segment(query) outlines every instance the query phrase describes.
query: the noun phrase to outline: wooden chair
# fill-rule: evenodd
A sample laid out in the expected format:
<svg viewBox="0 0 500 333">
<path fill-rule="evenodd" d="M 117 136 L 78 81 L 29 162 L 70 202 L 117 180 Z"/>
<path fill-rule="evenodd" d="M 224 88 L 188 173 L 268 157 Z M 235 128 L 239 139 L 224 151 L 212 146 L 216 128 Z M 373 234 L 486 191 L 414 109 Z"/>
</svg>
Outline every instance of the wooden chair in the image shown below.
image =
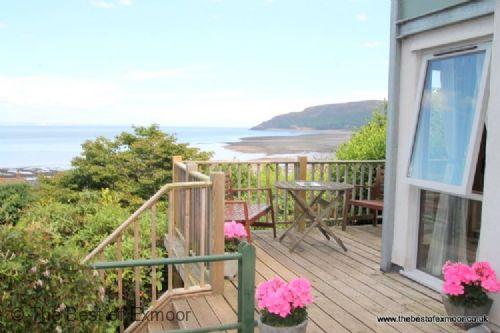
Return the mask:
<svg viewBox="0 0 500 333">
<path fill-rule="evenodd" d="M 376 226 L 379 212 L 383 211 L 383 198 L 384 176 L 384 169 L 380 167 L 376 171 L 376 176 L 375 180 L 374 185 L 370 186 L 366 185 L 354 185 L 354 188 L 360 188 L 365 189 L 372 188 L 372 199 L 368 200 L 352 199 L 350 193 L 347 194 L 343 219 L 343 225 L 342 227 L 344 231 L 350 219 L 348 215 L 351 206 L 355 206 L 367 208 L 373 211 L 373 225 Z"/>
<path fill-rule="evenodd" d="M 272 202 L 272 193 L 271 188 L 233 188 L 232 185 L 230 173 L 226 173 L 225 184 L 225 221 L 235 221 L 244 224 L 246 230 L 248 235 L 248 242 L 252 241 L 250 230 L 250 226 L 273 228 L 273 237 L 276 238 L 276 229 L 275 216 Z M 249 197 L 247 201 L 243 200 L 235 200 L 234 193 L 249 192 L 255 192 L 258 191 L 266 192 L 266 203 L 251 203 Z M 270 214 L 271 222 L 259 222 L 259 219 Z"/>
</svg>

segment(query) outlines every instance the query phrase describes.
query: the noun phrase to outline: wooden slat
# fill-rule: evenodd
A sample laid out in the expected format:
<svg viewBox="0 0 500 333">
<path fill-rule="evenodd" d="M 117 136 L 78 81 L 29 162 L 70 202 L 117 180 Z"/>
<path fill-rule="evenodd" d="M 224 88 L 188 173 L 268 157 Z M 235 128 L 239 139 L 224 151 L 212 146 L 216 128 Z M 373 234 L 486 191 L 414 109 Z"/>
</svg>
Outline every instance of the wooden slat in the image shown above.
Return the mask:
<svg viewBox="0 0 500 333">
<path fill-rule="evenodd" d="M 205 246 L 207 222 L 206 209 L 207 189 L 202 189 L 200 200 L 200 230 L 199 235 L 200 239 L 200 250 L 199 255 L 204 257 L 205 253 Z M 201 262 L 200 264 L 200 273 L 199 282 L 201 287 L 205 287 L 205 263 Z"/>
<path fill-rule="evenodd" d="M 156 203 L 151 208 L 151 256 L 153 259 L 157 258 L 157 250 L 156 246 L 157 238 L 157 214 Z M 156 284 L 157 277 L 156 275 L 157 271 L 156 266 L 151 266 L 151 273 L 152 303 L 156 302 L 157 298 L 157 282 Z"/>
<path fill-rule="evenodd" d="M 140 272 L 140 267 L 134 267 L 134 279 L 135 285 L 134 289 L 135 299 L 135 303 L 136 309 L 139 309 L 141 305 L 140 296 L 141 281 Z M 135 219 L 133 223 L 134 223 L 134 259 L 140 259 L 140 224 L 139 219 Z"/>
<path fill-rule="evenodd" d="M 170 205 L 173 201 L 175 196 L 174 191 L 169 191 L 169 215 L 168 236 L 168 257 L 172 258 L 173 256 L 174 231 L 175 227 L 172 222 L 174 217 L 175 212 L 174 211 L 174 206 Z M 168 264 L 167 271 L 168 276 L 167 279 L 167 289 L 169 293 L 173 290 L 173 266 Z"/>
<path fill-rule="evenodd" d="M 190 212 L 190 196 L 191 190 L 187 188 L 185 195 L 184 204 L 186 213 L 185 217 L 185 221 L 183 233 L 184 239 L 184 255 L 189 257 L 190 253 L 190 225 L 191 221 Z M 184 278 L 184 288 L 187 289 L 189 288 L 190 280 L 190 264 L 183 264 Z"/>
</svg>

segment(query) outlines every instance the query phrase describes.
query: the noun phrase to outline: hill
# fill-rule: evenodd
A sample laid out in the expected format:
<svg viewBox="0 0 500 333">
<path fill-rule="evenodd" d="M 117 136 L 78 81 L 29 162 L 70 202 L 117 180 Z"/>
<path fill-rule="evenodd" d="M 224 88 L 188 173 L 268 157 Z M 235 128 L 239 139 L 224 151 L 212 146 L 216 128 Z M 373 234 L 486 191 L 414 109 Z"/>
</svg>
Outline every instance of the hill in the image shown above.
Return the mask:
<svg viewBox="0 0 500 333">
<path fill-rule="evenodd" d="M 254 130 L 277 129 L 316 129 L 320 130 L 335 129 L 350 129 L 357 128 L 367 123 L 371 117 L 374 110 L 381 106 L 384 101 L 376 100 L 361 101 L 345 103 L 329 104 L 309 107 L 300 112 L 293 112 L 276 116 L 252 128 Z"/>
</svg>

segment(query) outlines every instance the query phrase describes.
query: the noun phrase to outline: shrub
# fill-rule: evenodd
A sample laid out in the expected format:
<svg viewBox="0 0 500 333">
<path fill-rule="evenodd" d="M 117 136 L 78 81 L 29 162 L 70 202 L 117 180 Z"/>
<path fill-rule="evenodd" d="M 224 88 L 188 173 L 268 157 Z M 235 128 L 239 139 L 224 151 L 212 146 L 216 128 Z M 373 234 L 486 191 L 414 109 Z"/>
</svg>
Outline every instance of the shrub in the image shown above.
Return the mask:
<svg viewBox="0 0 500 333">
<path fill-rule="evenodd" d="M 386 139 L 386 132 L 387 122 L 386 111 L 387 105 L 385 102 L 381 109 L 375 111 L 369 123 L 359 129 L 350 139 L 350 140 L 340 145 L 335 153 L 336 158 L 340 160 L 381 160 L 385 159 Z"/>
<path fill-rule="evenodd" d="M 27 184 L 4 184 L 0 186 L 0 224 L 7 224 L 16 225 L 21 215 L 21 211 L 34 199 L 31 186 Z"/>
<path fill-rule="evenodd" d="M 52 242 L 51 235 L 42 229 L 35 227 L 22 229 L 18 227 L 4 226 L 0 228 L 0 293 L 0 331 L 7 332 L 103 332 L 111 323 L 106 321 L 105 317 L 95 320 L 91 317 L 95 315 L 97 310 L 104 314 L 108 313 L 107 308 L 101 299 L 99 291 L 101 287 L 100 282 L 89 269 L 79 264 L 81 256 L 74 248 L 58 246 Z M 86 314 L 90 315 L 87 319 L 80 317 Z"/>
<path fill-rule="evenodd" d="M 212 153 L 202 152 L 197 148 L 191 147 L 187 144 L 176 142 L 175 136 L 162 132 L 157 124 L 149 127 L 133 127 L 133 133 L 122 132 L 112 140 L 102 137 L 87 141 L 82 145 L 83 149 L 82 155 L 73 159 L 72 163 L 73 169 L 65 174 L 60 180 L 62 185 L 79 190 L 87 189 L 96 190 L 107 188 L 113 191 L 130 194 L 123 200 L 133 201 L 133 197 L 146 199 L 153 195 L 162 185 L 171 181 L 172 175 L 172 156 L 181 155 L 185 159 L 207 160 Z"/>
</svg>

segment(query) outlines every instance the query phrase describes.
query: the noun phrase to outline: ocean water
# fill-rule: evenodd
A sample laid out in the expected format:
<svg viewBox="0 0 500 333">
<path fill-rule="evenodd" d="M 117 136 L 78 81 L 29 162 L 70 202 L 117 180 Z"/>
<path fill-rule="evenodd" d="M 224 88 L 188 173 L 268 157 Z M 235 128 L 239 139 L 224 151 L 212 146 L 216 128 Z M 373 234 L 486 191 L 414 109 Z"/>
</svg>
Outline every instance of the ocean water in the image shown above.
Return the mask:
<svg viewBox="0 0 500 333">
<path fill-rule="evenodd" d="M 122 131 L 131 131 L 131 127 L 123 126 L 0 126 L 0 167 L 9 168 L 32 167 L 65 169 L 70 167 L 71 159 L 81 153 L 81 144 L 87 140 L 101 136 L 112 138 Z M 255 131 L 243 128 L 188 127 L 160 127 L 163 131 L 175 134 L 179 142 L 188 143 L 203 150 L 214 152 L 214 159 L 238 159 L 245 160 L 257 158 L 264 156 L 263 154 L 250 154 L 240 153 L 224 148 L 226 142 L 237 142 L 241 137 L 262 136 L 272 136 L 297 135 L 301 132 L 291 131 Z"/>
</svg>

